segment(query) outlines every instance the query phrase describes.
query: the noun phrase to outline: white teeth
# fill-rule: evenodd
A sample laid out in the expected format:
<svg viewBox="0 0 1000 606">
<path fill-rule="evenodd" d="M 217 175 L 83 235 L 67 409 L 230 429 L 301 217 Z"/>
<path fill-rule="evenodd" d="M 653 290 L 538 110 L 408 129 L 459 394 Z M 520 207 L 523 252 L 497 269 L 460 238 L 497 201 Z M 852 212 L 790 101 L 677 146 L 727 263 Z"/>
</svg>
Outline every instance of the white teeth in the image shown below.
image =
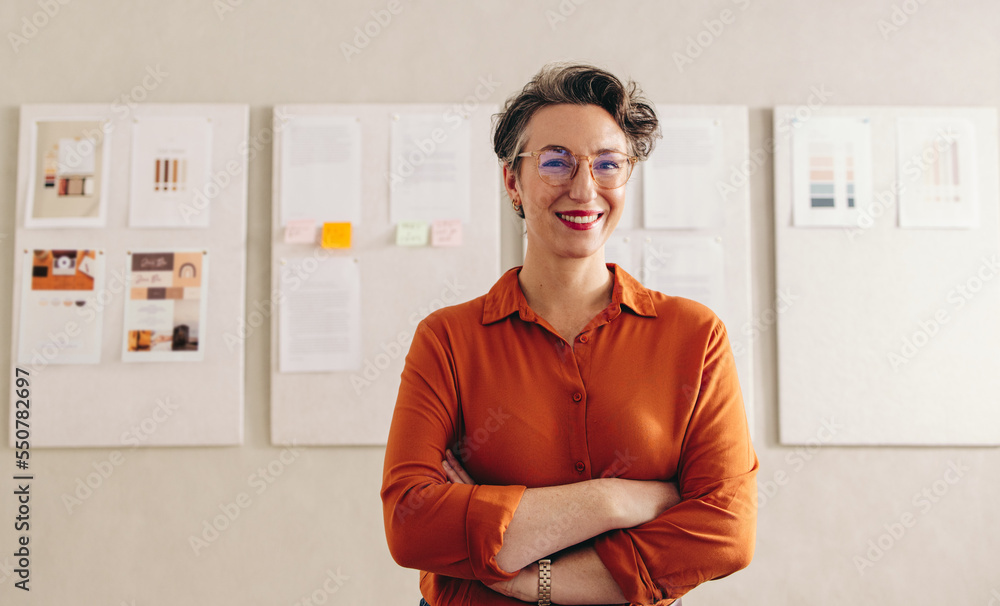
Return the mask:
<svg viewBox="0 0 1000 606">
<path fill-rule="evenodd" d="M 601 215 L 575 216 L 565 215 L 557 213 L 558 217 L 566 221 L 581 224 L 591 223 L 597 220 Z"/>
</svg>

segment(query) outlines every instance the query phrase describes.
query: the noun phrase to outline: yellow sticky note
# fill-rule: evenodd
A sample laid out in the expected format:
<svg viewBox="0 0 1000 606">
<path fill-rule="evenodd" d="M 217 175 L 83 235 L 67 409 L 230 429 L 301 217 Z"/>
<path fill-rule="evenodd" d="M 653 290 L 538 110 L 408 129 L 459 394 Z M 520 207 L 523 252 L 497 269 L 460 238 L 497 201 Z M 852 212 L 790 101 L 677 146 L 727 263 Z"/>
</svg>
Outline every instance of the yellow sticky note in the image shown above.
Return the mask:
<svg viewBox="0 0 1000 606">
<path fill-rule="evenodd" d="M 427 246 L 429 238 L 429 226 L 427 222 L 423 221 L 405 221 L 397 223 L 396 238 L 396 246 Z"/>
<path fill-rule="evenodd" d="M 328 249 L 337 248 L 351 248 L 351 223 L 347 222 L 327 222 L 323 224 L 321 244 L 322 248 Z"/>
<path fill-rule="evenodd" d="M 458 247 L 462 245 L 462 225 L 461 220 L 456 219 L 454 220 L 437 220 L 432 223 L 431 228 L 431 234 L 432 246 L 439 247 Z"/>
</svg>

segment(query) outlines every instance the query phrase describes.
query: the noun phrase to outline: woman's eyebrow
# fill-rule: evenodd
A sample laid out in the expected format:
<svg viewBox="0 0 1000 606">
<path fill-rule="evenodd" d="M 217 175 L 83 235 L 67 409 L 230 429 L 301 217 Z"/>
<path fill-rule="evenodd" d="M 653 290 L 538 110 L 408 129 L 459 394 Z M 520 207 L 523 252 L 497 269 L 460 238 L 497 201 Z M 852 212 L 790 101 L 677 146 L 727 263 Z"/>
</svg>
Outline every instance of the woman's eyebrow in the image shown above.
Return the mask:
<svg viewBox="0 0 1000 606">
<path fill-rule="evenodd" d="M 595 151 L 593 155 L 597 155 L 608 152 L 624 153 L 620 149 L 611 147 L 604 147 Z M 562 149 L 567 151 L 571 151 L 567 146 L 559 144 L 550 144 L 544 146 L 540 148 L 541 150 L 554 149 Z"/>
</svg>

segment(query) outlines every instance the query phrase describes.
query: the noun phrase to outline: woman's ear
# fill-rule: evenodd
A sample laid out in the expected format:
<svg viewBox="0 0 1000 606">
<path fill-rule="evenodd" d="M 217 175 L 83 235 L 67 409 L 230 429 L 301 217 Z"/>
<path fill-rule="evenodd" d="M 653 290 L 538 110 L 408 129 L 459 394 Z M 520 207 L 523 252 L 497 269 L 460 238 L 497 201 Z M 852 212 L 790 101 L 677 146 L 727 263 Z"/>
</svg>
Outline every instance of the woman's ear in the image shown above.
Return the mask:
<svg viewBox="0 0 1000 606">
<path fill-rule="evenodd" d="M 505 189 L 509 197 L 514 204 L 519 206 L 522 204 L 516 172 L 510 168 L 510 164 L 504 163 L 503 166 L 503 177 Z"/>
</svg>

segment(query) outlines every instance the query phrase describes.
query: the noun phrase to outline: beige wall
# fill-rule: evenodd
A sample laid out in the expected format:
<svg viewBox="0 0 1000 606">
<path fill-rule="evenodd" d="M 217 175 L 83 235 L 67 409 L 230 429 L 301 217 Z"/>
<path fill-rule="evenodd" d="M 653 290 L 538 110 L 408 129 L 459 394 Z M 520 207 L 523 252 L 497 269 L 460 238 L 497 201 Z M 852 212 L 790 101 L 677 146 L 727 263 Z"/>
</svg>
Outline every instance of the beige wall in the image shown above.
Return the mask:
<svg viewBox="0 0 1000 606">
<path fill-rule="evenodd" d="M 500 83 L 490 101 L 499 102 L 549 59 L 592 61 L 638 80 L 658 103 L 747 104 L 751 117 L 751 148 L 762 147 L 770 134 L 772 105 L 806 103 L 815 90 L 828 91 L 830 104 L 999 106 L 1000 96 L 1000 5 L 993 0 L 849 0 L 822 3 L 785 0 L 715 0 L 708 2 L 581 2 L 564 1 L 400 2 L 401 9 L 361 52 L 347 60 L 341 49 L 385 2 L 272 2 L 245 0 L 220 16 L 211 2 L 67 2 L 15 52 L 7 36 L 43 10 L 36 1 L 8 0 L 0 4 L 0 286 L 0 318 L 10 317 L 18 105 L 25 103 L 120 102 L 155 67 L 168 74 L 147 96 L 149 102 L 243 102 L 251 105 L 251 137 L 266 127 L 273 104 L 312 102 L 453 102 L 474 93 L 481 77 Z M 195 555 L 187 539 L 249 487 L 246 478 L 283 454 L 269 445 L 268 331 L 255 331 L 247 341 L 246 440 L 241 448 L 121 449 L 124 460 L 89 498 L 69 513 L 61 498 L 111 455 L 111 450 L 40 450 L 33 453 L 31 593 L 14 590 L 10 576 L 0 584 L 0 604 L 245 604 L 290 605 L 314 593 L 318 604 L 417 604 L 416 572 L 396 568 L 385 547 L 378 494 L 383 451 L 379 448 L 311 448 L 275 467 L 284 470 L 214 543 Z M 829 448 L 803 453 L 777 445 L 775 342 L 772 328 L 756 344 L 757 447 L 761 462 L 760 482 L 783 479 L 761 508 L 756 557 L 749 569 L 693 591 L 684 604 L 987 604 L 1000 593 L 1000 451 L 974 448 Z M 247 304 L 269 297 L 270 150 L 268 145 L 251 164 Z M 771 160 L 752 176 L 754 315 L 772 306 L 774 280 Z M 11 484 L 14 457 L 5 440 L 0 457 L 0 564 L 13 564 L 15 504 Z M 674 61 L 712 20 L 729 20 L 689 64 Z M 887 551 L 861 574 L 854 563 L 882 533 Z M 517 225 L 505 223 L 504 266 L 518 262 Z M 10 368 L 10 324 L 0 320 L 0 367 Z M 893 539 L 887 531 L 908 512 L 916 523 Z M 964 470 L 952 485 L 942 481 L 952 463 Z M 896 31 L 880 31 L 879 20 L 890 23 L 896 10 Z M 9 375 L 5 371 L 0 390 L 10 394 Z"/>
</svg>

